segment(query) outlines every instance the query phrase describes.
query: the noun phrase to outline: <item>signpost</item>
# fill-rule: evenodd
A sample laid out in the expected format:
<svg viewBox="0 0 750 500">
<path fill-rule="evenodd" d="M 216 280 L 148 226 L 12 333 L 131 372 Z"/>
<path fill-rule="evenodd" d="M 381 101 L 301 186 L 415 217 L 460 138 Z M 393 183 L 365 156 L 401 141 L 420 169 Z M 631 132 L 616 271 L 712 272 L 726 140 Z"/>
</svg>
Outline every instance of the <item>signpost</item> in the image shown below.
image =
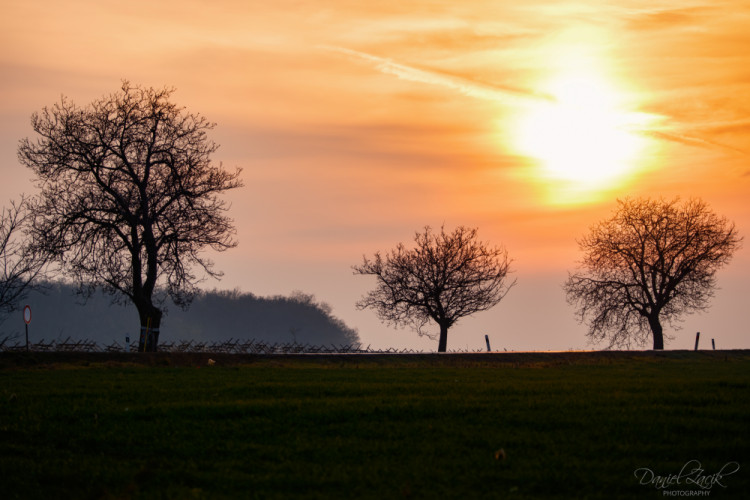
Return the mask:
<svg viewBox="0 0 750 500">
<path fill-rule="evenodd" d="M 31 321 L 31 309 L 29 305 L 24 306 L 23 315 L 25 325 L 26 341 L 26 347 L 27 353 L 29 350 L 28 327 Z"/>
</svg>

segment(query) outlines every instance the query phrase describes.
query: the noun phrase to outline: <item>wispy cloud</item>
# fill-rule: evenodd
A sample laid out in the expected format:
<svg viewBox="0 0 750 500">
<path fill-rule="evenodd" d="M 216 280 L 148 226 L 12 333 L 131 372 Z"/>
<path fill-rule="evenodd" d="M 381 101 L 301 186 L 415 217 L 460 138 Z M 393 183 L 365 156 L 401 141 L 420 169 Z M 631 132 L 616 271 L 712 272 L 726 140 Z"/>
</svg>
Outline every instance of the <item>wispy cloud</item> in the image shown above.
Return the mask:
<svg viewBox="0 0 750 500">
<path fill-rule="evenodd" d="M 734 152 L 744 155 L 748 154 L 746 151 L 715 141 L 698 137 L 694 135 L 689 135 L 671 132 L 667 132 L 655 130 L 634 130 L 635 133 L 654 138 L 659 140 L 682 144 L 688 146 L 710 149 L 715 149 Z"/>
<path fill-rule="evenodd" d="M 683 8 L 671 9 L 661 9 L 657 8 L 638 11 L 630 14 L 627 24 L 628 28 L 636 30 L 652 30 L 676 28 L 694 28 L 704 21 L 707 16 L 710 15 L 712 8 L 708 5 Z"/>
<path fill-rule="evenodd" d="M 346 48 L 330 46 L 320 46 L 321 49 L 346 55 L 371 64 L 379 71 L 386 74 L 390 74 L 404 80 L 418 82 L 442 87 L 456 91 L 464 95 L 480 99 L 496 101 L 525 101 L 529 100 L 555 102 L 555 98 L 547 94 L 536 92 L 532 90 L 507 86 L 492 85 L 439 71 L 424 69 L 400 63 L 393 60 Z"/>
<path fill-rule="evenodd" d="M 680 144 L 688 146 L 734 153 L 746 156 L 750 154 L 748 150 L 730 145 L 714 137 L 733 132 L 743 134 L 750 130 L 750 120 L 742 120 L 688 123 L 665 116 L 660 117 L 663 123 L 642 127 L 628 127 L 629 132 L 658 140 Z"/>
<path fill-rule="evenodd" d="M 393 75 L 401 79 L 445 88 L 473 98 L 511 103 L 523 104 L 544 102 L 550 104 L 557 102 L 554 96 L 529 89 L 492 85 L 437 70 L 421 68 L 363 52 L 336 46 L 319 46 L 320 49 L 342 54 L 370 64 L 382 73 Z M 627 127 L 629 132 L 659 140 L 694 147 L 728 151 L 745 155 L 747 152 L 725 144 L 701 137 L 693 131 L 679 132 L 681 126 L 673 124 L 667 129 L 662 126 L 634 127 Z M 661 118 L 668 119 L 667 115 Z"/>
</svg>

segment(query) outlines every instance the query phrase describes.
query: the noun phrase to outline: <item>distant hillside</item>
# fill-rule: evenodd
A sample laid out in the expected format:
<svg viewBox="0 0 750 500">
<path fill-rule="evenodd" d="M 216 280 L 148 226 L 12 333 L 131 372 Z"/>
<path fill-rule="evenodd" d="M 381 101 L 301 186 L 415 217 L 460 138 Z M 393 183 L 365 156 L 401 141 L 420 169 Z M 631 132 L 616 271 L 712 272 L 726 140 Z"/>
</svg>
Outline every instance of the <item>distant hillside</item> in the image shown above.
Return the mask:
<svg viewBox="0 0 750 500">
<path fill-rule="evenodd" d="M 333 316 L 330 306 L 316 301 L 314 297 L 297 291 L 290 296 L 258 297 L 250 293 L 215 290 L 198 294 L 187 312 L 167 301 L 168 311 L 162 321 L 160 341 L 220 341 L 232 338 L 273 342 L 297 342 L 301 344 L 326 345 L 340 345 L 359 342 L 357 331 L 349 327 L 341 320 Z M 32 292 L 24 302 L 32 308 L 32 321 L 29 328 L 30 341 L 36 342 L 40 340 L 88 339 L 107 344 L 115 341 L 123 345 L 126 334 L 133 340 L 139 331 L 137 311 L 133 305 L 113 305 L 109 295 L 97 292 L 85 302 L 76 294 L 74 286 L 52 282 L 44 293 Z M 22 336 L 24 332 L 22 313 L 17 311 L 0 324 L 0 338 Z"/>
</svg>

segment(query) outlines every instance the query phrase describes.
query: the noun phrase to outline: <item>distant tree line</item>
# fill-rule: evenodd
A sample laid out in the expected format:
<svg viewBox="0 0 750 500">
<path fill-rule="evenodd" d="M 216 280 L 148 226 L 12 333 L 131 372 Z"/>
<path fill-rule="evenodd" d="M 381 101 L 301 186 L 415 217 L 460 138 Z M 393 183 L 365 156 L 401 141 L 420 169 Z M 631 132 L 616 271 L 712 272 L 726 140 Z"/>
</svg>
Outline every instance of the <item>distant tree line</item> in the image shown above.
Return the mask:
<svg viewBox="0 0 750 500">
<path fill-rule="evenodd" d="M 230 338 L 271 342 L 293 342 L 318 345 L 349 345 L 359 342 L 358 332 L 333 315 L 331 307 L 326 303 L 317 301 L 313 295 L 295 292 L 288 296 L 259 297 L 251 293 L 212 290 L 196 292 L 190 309 L 175 307 L 168 309 L 162 321 L 165 327 L 163 341 L 222 341 Z M 116 341 L 122 345 L 128 335 L 132 342 L 137 340 L 130 325 L 139 317 L 134 305 L 112 303 L 111 296 L 100 291 L 92 293 L 84 303 L 75 285 L 58 282 L 43 282 L 26 296 L 24 303 L 31 306 L 33 317 L 29 332 L 34 341 L 47 340 L 88 339 L 103 343 Z M 23 330 L 22 315 L 18 313 L 0 324 L 0 339 L 5 337 L 18 338 Z"/>
</svg>

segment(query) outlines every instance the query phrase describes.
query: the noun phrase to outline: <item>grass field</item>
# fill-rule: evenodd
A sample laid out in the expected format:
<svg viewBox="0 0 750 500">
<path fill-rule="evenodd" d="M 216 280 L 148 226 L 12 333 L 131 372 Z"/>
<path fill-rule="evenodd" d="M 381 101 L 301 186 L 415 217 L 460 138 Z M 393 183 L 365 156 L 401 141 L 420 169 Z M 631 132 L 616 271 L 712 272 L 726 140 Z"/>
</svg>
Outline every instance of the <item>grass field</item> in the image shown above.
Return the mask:
<svg viewBox="0 0 750 500">
<path fill-rule="evenodd" d="M 0 353 L 0 498 L 519 498 L 652 498 L 709 492 L 711 498 L 747 498 L 750 493 L 750 393 L 750 351 L 678 351 L 661 353 L 595 353 L 386 356 L 276 356 L 258 357 L 202 356 Z M 653 482 L 648 471 L 668 482 L 662 490 Z M 696 461 L 700 461 L 704 473 L 691 473 Z"/>
</svg>

